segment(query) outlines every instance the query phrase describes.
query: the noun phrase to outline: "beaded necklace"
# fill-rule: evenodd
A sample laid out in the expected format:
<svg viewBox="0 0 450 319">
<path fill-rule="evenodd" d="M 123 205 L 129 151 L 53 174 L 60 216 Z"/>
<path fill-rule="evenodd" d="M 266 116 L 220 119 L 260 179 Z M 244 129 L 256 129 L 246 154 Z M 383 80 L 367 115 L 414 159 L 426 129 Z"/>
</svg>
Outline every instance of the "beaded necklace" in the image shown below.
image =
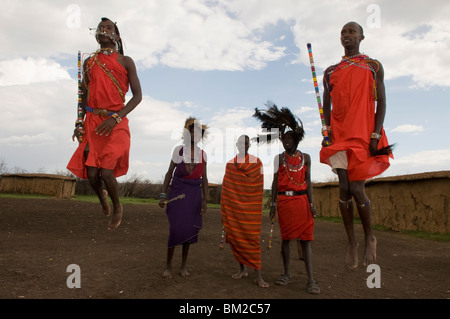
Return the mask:
<svg viewBox="0 0 450 319">
<path fill-rule="evenodd" d="M 117 51 L 113 49 L 109 48 L 105 49 L 100 49 L 95 52 L 91 57 L 93 58 L 93 63 L 90 63 L 90 64 L 85 72 L 89 71 L 92 67 L 94 62 L 98 65 L 103 72 L 108 76 L 116 87 L 120 96 L 121 96 L 123 102 L 125 102 L 125 97 L 117 79 L 114 76 L 111 71 L 106 68 L 105 64 L 100 62 L 98 59 L 98 54 L 101 53 L 109 56 L 110 55 L 117 53 Z"/>
<path fill-rule="evenodd" d="M 290 155 L 286 152 L 282 152 L 283 167 L 284 165 L 286 172 L 286 174 L 292 183 L 298 186 L 302 186 L 306 184 L 306 180 L 302 183 L 297 183 L 292 177 L 289 173 L 290 172 L 297 172 L 302 170 L 304 165 L 304 157 L 302 153 L 298 150 L 292 155 Z M 287 162 L 286 157 L 290 157 L 301 158 L 300 164 L 296 165 L 292 165 Z"/>
<path fill-rule="evenodd" d="M 330 76 L 333 72 L 338 70 L 342 70 L 350 66 L 356 66 L 371 71 L 373 76 L 374 80 L 376 80 L 376 75 L 377 69 L 376 71 L 368 61 L 375 62 L 379 69 L 379 65 L 378 62 L 369 58 L 367 55 L 361 54 L 351 56 L 347 57 L 348 56 L 343 56 L 341 61 L 332 68 L 325 77 L 328 85 Z M 377 98 L 377 92 L 376 81 L 374 81 L 373 88 L 374 95 L 375 101 Z M 361 63 L 361 61 L 365 61 L 365 63 Z"/>
<path fill-rule="evenodd" d="M 354 55 L 349 57 L 343 56 L 341 61 L 336 68 L 332 72 L 336 70 L 337 69 L 344 69 L 352 65 L 363 68 L 369 70 L 375 75 L 375 71 L 372 66 L 368 63 L 360 63 L 361 61 L 365 61 L 369 60 L 369 57 L 365 55 L 359 54 L 358 55 Z M 348 64 L 346 65 L 343 63 L 347 62 Z"/>
<path fill-rule="evenodd" d="M 99 49 L 99 52 L 104 54 L 107 55 L 111 55 L 119 51 L 115 50 L 117 49 L 107 48 L 105 49 Z"/>
</svg>

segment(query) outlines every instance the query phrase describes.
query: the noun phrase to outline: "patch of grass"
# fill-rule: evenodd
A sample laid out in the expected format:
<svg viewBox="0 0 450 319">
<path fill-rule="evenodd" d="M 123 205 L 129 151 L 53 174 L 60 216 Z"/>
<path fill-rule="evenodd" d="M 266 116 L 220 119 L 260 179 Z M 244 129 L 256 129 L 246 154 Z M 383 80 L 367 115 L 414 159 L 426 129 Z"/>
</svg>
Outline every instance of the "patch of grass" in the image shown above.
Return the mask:
<svg viewBox="0 0 450 319">
<path fill-rule="evenodd" d="M 155 199 L 151 198 L 136 198 L 124 197 L 120 197 L 120 202 L 123 204 L 144 204 L 157 205 L 159 201 Z M 98 198 L 96 196 L 88 195 L 77 195 L 72 198 L 72 200 L 78 201 L 91 202 L 98 202 Z"/>
<path fill-rule="evenodd" d="M 159 200 L 152 198 L 138 198 L 124 197 L 120 197 L 120 202 L 123 204 L 139 204 L 154 205 L 158 205 L 159 201 Z M 90 202 L 98 202 L 98 198 L 96 196 L 88 195 L 78 195 L 74 197 L 73 196 L 72 200 Z M 220 209 L 220 204 L 218 204 L 208 203 L 208 208 L 213 209 Z"/>
<path fill-rule="evenodd" d="M 450 233 L 434 233 L 419 231 L 410 231 L 406 230 L 398 231 L 393 230 L 393 229 L 383 225 L 373 225 L 373 230 L 384 231 L 390 231 L 408 235 L 413 237 L 425 239 L 430 240 L 446 242 L 450 242 Z M 342 217 L 331 217 L 319 216 L 315 219 L 334 222 L 343 223 Z M 361 224 L 361 220 L 358 218 L 354 218 L 354 224 Z"/>
<path fill-rule="evenodd" d="M 45 199 L 52 198 L 52 196 L 43 195 L 31 194 L 26 194 L 8 193 L 0 193 L 0 198 L 7 198 L 26 199 Z"/>
<path fill-rule="evenodd" d="M 448 233 L 444 234 L 438 233 L 433 233 L 417 231 L 400 231 L 400 232 L 414 237 L 431 240 L 437 241 L 450 242 L 450 234 Z"/>
</svg>

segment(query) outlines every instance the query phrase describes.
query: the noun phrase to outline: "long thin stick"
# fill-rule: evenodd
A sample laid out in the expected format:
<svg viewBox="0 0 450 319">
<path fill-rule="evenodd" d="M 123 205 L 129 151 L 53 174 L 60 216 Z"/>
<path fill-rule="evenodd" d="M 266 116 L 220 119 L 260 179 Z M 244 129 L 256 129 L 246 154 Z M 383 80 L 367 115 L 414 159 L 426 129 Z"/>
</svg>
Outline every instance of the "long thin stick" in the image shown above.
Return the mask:
<svg viewBox="0 0 450 319">
<path fill-rule="evenodd" d="M 330 142 L 323 112 L 323 109 L 320 96 L 317 80 L 314 61 L 313 59 L 311 43 L 307 43 L 307 45 L 309 56 L 312 74 L 315 89 L 320 116 L 322 124 L 322 133 L 324 137 L 326 145 L 330 145 Z"/>
<path fill-rule="evenodd" d="M 272 219 L 272 221 L 270 230 L 269 239 L 269 243 L 267 247 L 269 249 L 271 249 L 272 245 L 272 241 L 274 226 L 274 219 Z"/>
<path fill-rule="evenodd" d="M 181 194 L 165 202 L 166 205 L 171 202 L 181 199 L 185 198 L 185 194 Z"/>
<path fill-rule="evenodd" d="M 222 250 L 224 249 L 225 233 L 225 229 L 223 225 L 222 229 L 221 238 L 221 239 L 219 247 L 221 251 Z"/>
</svg>

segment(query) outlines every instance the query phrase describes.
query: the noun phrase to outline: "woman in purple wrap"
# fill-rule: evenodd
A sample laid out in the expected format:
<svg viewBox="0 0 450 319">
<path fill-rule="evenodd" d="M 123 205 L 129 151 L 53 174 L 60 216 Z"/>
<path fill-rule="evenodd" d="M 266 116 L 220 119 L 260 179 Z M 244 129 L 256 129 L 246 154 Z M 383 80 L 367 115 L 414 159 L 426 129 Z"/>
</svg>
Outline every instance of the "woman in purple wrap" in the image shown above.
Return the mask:
<svg viewBox="0 0 450 319">
<path fill-rule="evenodd" d="M 183 138 L 183 145 L 175 147 L 169 167 L 164 179 L 163 188 L 160 198 L 159 206 L 163 208 L 166 207 L 166 213 L 168 217 L 170 234 L 168 239 L 167 262 L 166 268 L 162 276 L 165 278 L 172 278 L 172 268 L 171 264 L 174 251 L 176 246 L 182 245 L 182 261 L 180 271 L 181 276 L 185 277 L 189 275 L 186 265 L 190 244 L 198 242 L 198 236 L 199 232 L 202 227 L 202 215 L 206 213 L 207 207 L 206 203 L 208 187 L 206 153 L 197 145 L 205 135 L 206 125 L 201 125 L 194 117 L 189 117 L 185 123 Z M 167 196 L 167 191 L 170 183 L 170 190 Z"/>
</svg>

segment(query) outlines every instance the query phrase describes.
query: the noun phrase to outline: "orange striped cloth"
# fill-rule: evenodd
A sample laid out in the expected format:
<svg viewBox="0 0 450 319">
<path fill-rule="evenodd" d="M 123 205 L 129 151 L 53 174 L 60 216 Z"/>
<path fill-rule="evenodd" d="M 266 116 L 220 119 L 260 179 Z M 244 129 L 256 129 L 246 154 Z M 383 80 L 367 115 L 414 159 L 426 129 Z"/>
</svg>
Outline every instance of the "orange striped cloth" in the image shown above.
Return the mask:
<svg viewBox="0 0 450 319">
<path fill-rule="evenodd" d="M 261 254 L 260 235 L 262 214 L 263 198 L 263 180 L 262 163 L 257 157 L 247 154 L 245 158 L 245 162 L 239 163 L 236 157 L 227 163 L 224 177 L 222 185 L 221 202 L 221 210 L 223 226 L 226 233 L 226 241 L 229 245 L 236 260 L 240 263 L 255 269 L 261 269 Z"/>
</svg>

